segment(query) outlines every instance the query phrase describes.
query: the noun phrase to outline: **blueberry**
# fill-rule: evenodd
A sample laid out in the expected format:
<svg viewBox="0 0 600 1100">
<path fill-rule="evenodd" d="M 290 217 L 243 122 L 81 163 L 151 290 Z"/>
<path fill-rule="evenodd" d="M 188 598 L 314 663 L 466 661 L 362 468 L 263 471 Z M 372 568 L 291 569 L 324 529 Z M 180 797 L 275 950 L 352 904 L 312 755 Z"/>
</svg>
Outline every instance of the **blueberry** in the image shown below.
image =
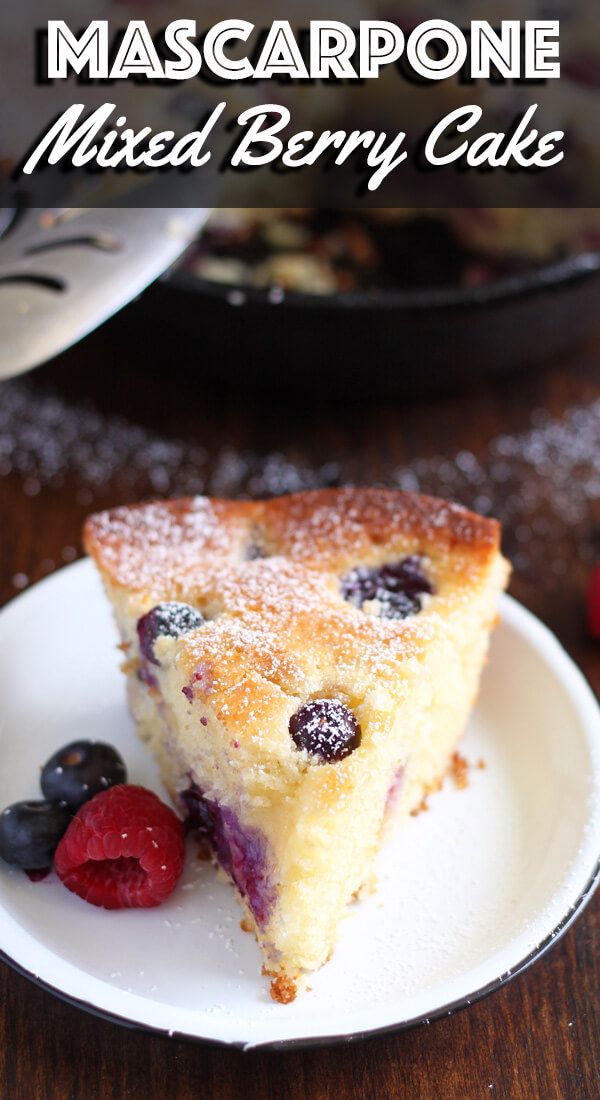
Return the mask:
<svg viewBox="0 0 600 1100">
<path fill-rule="evenodd" d="M 196 784 L 192 783 L 190 787 L 180 792 L 179 797 L 183 804 L 186 817 L 186 828 L 198 830 L 204 835 L 211 836 L 213 831 L 213 820 L 209 810 L 207 802 L 202 792 Z"/>
<path fill-rule="evenodd" d="M 246 545 L 245 554 L 245 560 L 250 561 L 265 559 L 268 555 L 265 549 L 258 542 L 254 541 Z"/>
<path fill-rule="evenodd" d="M 289 724 L 289 732 L 297 748 L 306 751 L 321 763 L 340 761 L 351 753 L 359 746 L 361 739 L 361 729 L 355 716 L 349 708 L 336 699 L 317 699 L 302 706 L 291 718 Z"/>
<path fill-rule="evenodd" d="M 47 761 L 42 770 L 41 779 L 42 792 L 48 800 L 64 804 L 73 812 L 98 793 L 116 784 L 126 783 L 127 775 L 124 763 L 116 749 L 106 743 L 81 740 L 69 744 L 60 749 Z"/>
<path fill-rule="evenodd" d="M 32 871 L 48 868 L 52 863 L 54 852 L 69 824 L 72 816 L 67 807 L 41 800 L 35 801 L 16 802 L 0 812 L 0 857 L 7 862 Z"/>
<path fill-rule="evenodd" d="M 174 601 L 159 604 L 138 620 L 137 626 L 140 648 L 143 657 L 149 662 L 156 665 L 160 664 L 154 654 L 154 644 L 158 637 L 164 635 L 176 638 L 203 625 L 204 619 L 200 612 L 188 604 Z"/>
<path fill-rule="evenodd" d="M 415 555 L 377 567 L 359 566 L 342 578 L 341 589 L 344 598 L 359 609 L 366 601 L 377 600 L 380 606 L 380 617 L 385 618 L 405 618 L 420 611 L 422 607 L 421 595 L 434 593 L 433 586 L 423 570 L 422 561 Z"/>
<path fill-rule="evenodd" d="M 381 618 L 398 618 L 403 619 L 417 613 L 421 610 L 421 601 L 418 596 L 400 592 L 390 591 L 384 588 L 377 588 L 374 598 L 379 602 L 379 614 Z"/>
</svg>

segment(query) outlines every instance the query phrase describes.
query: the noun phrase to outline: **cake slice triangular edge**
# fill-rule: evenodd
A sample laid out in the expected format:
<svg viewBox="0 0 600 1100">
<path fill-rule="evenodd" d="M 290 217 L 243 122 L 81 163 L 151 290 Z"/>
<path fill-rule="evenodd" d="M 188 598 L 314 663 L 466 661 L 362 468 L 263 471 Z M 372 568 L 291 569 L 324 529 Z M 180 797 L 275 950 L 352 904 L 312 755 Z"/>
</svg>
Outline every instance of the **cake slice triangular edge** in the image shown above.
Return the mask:
<svg viewBox="0 0 600 1100">
<path fill-rule="evenodd" d="M 450 503 L 396 491 L 357 489 L 301 493 L 264 502 L 219 501 L 201 497 L 121 508 L 89 518 L 84 543 L 98 565 L 120 629 L 131 710 L 176 804 L 210 844 L 217 861 L 233 881 L 245 911 L 244 926 L 253 929 L 262 948 L 275 999 L 290 1000 L 305 975 L 328 960 L 349 901 L 369 887 L 382 835 L 412 812 L 440 782 L 464 728 L 475 697 L 508 567 L 500 552 L 498 524 Z"/>
</svg>

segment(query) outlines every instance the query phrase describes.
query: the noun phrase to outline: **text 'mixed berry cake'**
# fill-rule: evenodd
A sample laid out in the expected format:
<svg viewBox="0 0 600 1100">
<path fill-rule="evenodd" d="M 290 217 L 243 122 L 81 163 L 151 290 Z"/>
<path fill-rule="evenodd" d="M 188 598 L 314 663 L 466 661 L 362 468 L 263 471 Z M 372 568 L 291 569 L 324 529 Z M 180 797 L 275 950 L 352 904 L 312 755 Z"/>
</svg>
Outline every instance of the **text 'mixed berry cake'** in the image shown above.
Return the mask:
<svg viewBox="0 0 600 1100">
<path fill-rule="evenodd" d="M 499 550 L 499 524 L 441 500 L 387 490 L 345 489 L 301 493 L 259 503 L 196 498 L 120 508 L 91 517 L 86 526 L 84 543 L 98 565 L 114 609 L 126 654 L 130 704 L 141 734 L 155 754 L 176 806 L 209 841 L 217 862 L 232 880 L 261 946 L 275 999 L 292 1000 L 300 978 L 329 959 L 348 903 L 369 885 L 384 827 L 407 816 L 438 783 L 463 730 L 476 692 L 508 567 Z"/>
</svg>

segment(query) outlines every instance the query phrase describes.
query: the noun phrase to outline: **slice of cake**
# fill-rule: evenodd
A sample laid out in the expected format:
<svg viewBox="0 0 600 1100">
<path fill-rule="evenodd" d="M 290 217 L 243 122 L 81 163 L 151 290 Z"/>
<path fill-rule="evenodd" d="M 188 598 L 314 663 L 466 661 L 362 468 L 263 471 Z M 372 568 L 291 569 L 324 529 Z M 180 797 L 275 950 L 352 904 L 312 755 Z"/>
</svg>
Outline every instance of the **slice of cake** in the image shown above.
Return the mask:
<svg viewBox="0 0 600 1100">
<path fill-rule="evenodd" d="M 499 551 L 499 524 L 437 499 L 384 490 L 345 489 L 303 493 L 262 502 L 238 502 L 198 498 L 121 508 L 91 517 L 85 528 L 85 545 L 98 565 L 115 612 L 126 656 L 130 704 L 142 737 L 154 753 L 176 805 L 210 842 L 216 861 L 235 884 L 249 923 L 261 945 L 275 1000 L 292 1000 L 298 979 L 330 958 L 347 904 L 369 885 L 383 829 L 407 816 L 441 780 L 473 704 L 508 568 Z"/>
</svg>

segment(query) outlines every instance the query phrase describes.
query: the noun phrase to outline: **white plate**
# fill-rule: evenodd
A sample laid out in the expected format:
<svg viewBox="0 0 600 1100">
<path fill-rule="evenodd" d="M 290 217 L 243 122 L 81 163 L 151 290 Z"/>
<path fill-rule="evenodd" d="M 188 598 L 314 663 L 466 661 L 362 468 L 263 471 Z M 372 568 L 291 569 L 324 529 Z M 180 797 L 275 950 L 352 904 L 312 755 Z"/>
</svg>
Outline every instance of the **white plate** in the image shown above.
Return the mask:
<svg viewBox="0 0 600 1100">
<path fill-rule="evenodd" d="M 105 912 L 74 897 L 52 876 L 34 885 L 22 872 L 3 866 L 0 872 L 0 948 L 7 960 L 52 991 L 102 1015 L 152 1029 L 244 1046 L 322 1042 L 407 1026 L 456 1010 L 498 986 L 541 954 L 580 911 L 597 881 L 600 846 L 600 717 L 598 707 L 583 678 L 548 630 L 512 599 L 505 597 L 480 698 L 461 750 L 471 762 L 484 758 L 487 767 L 470 771 L 470 787 L 459 792 L 450 785 L 432 799 L 430 812 L 413 818 L 381 855 L 379 888 L 372 898 L 353 907 L 332 961 L 311 979 L 312 989 L 287 1007 L 271 1002 L 253 938 L 240 932 L 240 913 L 230 887 L 217 881 L 213 868 L 190 857 L 177 891 L 158 910 Z M 79 737 L 102 738 L 118 745 L 128 763 L 130 780 L 160 789 L 153 763 L 135 737 L 126 709 L 110 613 L 90 562 L 82 562 L 61 571 L 21 596 L 0 614 L 0 805 L 37 795 L 38 766 L 60 745 Z"/>
</svg>

